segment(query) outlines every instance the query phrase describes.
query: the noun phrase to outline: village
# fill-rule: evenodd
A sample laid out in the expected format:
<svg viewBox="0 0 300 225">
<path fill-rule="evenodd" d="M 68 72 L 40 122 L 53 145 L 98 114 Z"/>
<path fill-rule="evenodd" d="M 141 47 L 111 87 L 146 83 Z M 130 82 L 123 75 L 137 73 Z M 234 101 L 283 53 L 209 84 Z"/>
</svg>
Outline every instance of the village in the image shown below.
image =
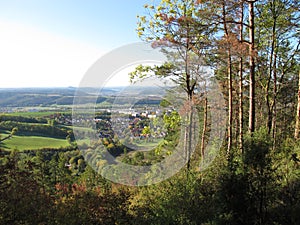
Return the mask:
<svg viewBox="0 0 300 225">
<path fill-rule="evenodd" d="M 110 111 L 111 117 L 96 116 L 94 120 L 96 124 L 97 129 L 99 133 L 99 138 L 106 138 L 113 137 L 117 135 L 119 139 L 131 138 L 132 139 L 145 139 L 162 138 L 167 134 L 163 126 L 163 115 L 169 111 L 163 112 L 159 109 L 153 109 L 143 110 L 140 111 L 131 109 L 127 110 L 119 110 L 114 112 Z"/>
</svg>

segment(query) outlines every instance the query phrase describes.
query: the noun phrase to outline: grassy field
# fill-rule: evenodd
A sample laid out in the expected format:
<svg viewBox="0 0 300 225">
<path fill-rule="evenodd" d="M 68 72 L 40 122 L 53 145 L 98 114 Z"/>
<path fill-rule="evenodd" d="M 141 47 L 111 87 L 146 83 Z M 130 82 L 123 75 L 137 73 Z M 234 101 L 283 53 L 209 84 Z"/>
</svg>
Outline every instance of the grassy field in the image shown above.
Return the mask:
<svg viewBox="0 0 300 225">
<path fill-rule="evenodd" d="M 20 136 L 16 135 L 0 144 L 0 148 L 7 150 L 14 150 L 12 149 L 21 150 L 32 150 L 44 148 L 55 148 L 66 147 L 70 145 L 67 140 L 48 137 L 34 136 Z"/>
<path fill-rule="evenodd" d="M 155 147 L 164 139 L 162 138 L 156 138 L 154 139 L 153 139 L 150 141 L 143 140 L 135 141 L 135 144 L 140 147 L 151 148 Z"/>
<path fill-rule="evenodd" d="M 31 117 L 35 118 L 40 117 L 46 117 L 52 115 L 56 113 L 71 113 L 71 110 L 65 111 L 55 111 L 49 110 L 51 111 L 44 111 L 30 112 L 26 111 L 22 112 L 21 110 L 21 112 L 5 113 L 3 114 L 8 115 L 16 116 Z"/>
</svg>

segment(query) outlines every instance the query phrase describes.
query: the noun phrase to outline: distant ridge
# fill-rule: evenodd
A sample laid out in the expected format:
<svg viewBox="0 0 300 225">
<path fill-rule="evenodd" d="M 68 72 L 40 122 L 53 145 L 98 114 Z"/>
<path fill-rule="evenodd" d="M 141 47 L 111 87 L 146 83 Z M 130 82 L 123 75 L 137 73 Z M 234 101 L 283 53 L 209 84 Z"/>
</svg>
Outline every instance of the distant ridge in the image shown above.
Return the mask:
<svg viewBox="0 0 300 225">
<path fill-rule="evenodd" d="M 164 89 L 155 86 L 151 87 L 127 86 L 129 87 L 106 87 L 100 90 L 96 88 L 90 87 L 79 88 L 73 87 L 62 87 L 52 88 L 48 87 L 42 88 L 0 88 L 0 107 L 32 107 L 41 106 L 64 105 L 72 105 L 75 95 L 80 97 L 84 99 L 88 102 L 92 102 L 88 99 L 94 99 L 95 95 L 99 95 L 98 96 L 97 104 L 105 101 L 112 102 L 112 98 L 119 96 L 125 97 L 130 96 L 140 97 L 153 95 L 160 96 L 164 95 L 165 91 Z"/>
</svg>

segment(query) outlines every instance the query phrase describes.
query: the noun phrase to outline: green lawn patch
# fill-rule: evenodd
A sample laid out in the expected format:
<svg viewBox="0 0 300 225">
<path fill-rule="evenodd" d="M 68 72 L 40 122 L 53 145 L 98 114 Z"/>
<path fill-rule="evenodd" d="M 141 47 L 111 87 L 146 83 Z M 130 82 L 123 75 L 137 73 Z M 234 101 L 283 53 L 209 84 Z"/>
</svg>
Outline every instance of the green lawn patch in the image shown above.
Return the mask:
<svg viewBox="0 0 300 225">
<path fill-rule="evenodd" d="M 6 113 L 4 114 L 16 116 L 31 117 L 35 118 L 40 117 L 47 117 L 51 115 L 60 113 L 64 114 L 68 113 L 71 114 L 71 111 L 70 110 L 66 111 L 35 111 L 37 112 L 24 111 L 18 112 Z"/>
<path fill-rule="evenodd" d="M 3 142 L 0 146 L 1 148 L 7 150 L 11 150 L 16 149 L 21 151 L 26 150 L 32 150 L 46 148 L 55 148 L 66 147 L 70 145 L 67 140 L 48 137 L 34 136 L 22 136 L 16 135 L 11 138 Z"/>
<path fill-rule="evenodd" d="M 149 139 L 149 141 L 145 140 L 141 140 L 135 141 L 134 142 L 135 145 L 142 149 L 144 148 L 145 150 L 146 151 L 150 149 L 152 149 L 156 147 L 163 139 L 164 138 L 156 138 L 158 139 L 154 139 L 150 141 Z"/>
</svg>

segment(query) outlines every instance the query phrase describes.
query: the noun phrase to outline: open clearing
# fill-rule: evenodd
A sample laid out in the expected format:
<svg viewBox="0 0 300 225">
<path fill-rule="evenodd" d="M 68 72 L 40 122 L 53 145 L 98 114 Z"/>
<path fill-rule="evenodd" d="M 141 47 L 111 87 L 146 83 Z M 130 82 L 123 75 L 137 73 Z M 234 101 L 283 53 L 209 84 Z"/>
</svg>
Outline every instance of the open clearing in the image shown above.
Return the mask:
<svg viewBox="0 0 300 225">
<path fill-rule="evenodd" d="M 7 150 L 12 150 L 14 149 L 23 151 L 24 150 L 33 150 L 45 148 L 55 148 L 66 147 L 70 145 L 67 140 L 48 137 L 34 136 L 20 136 L 16 135 L 0 144 L 0 148 Z"/>
</svg>

